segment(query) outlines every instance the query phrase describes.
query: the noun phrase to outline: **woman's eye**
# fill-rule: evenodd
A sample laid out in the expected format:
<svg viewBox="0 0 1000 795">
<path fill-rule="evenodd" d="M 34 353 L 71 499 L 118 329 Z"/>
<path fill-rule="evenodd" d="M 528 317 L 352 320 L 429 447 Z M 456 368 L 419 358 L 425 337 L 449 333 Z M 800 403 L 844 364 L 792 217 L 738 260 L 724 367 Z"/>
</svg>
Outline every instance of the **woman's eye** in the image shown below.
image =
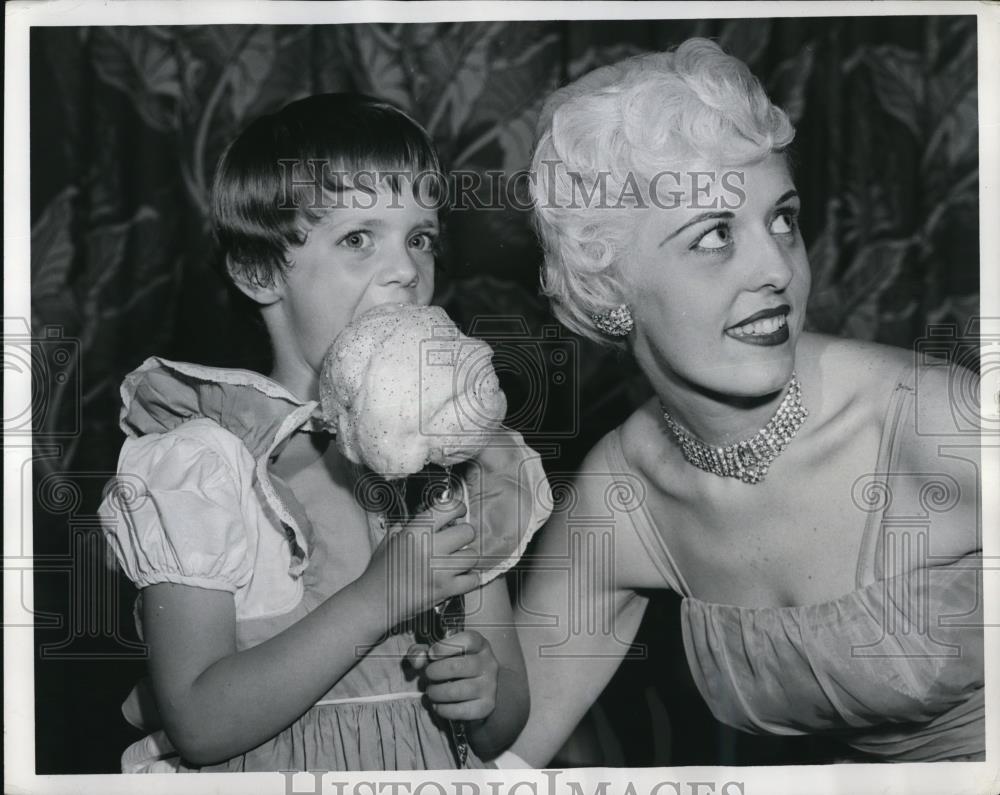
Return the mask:
<svg viewBox="0 0 1000 795">
<path fill-rule="evenodd" d="M 340 240 L 340 244 L 349 248 L 358 249 L 366 247 L 370 242 L 371 238 L 370 233 L 363 231 L 355 231 L 347 234 Z"/>
<path fill-rule="evenodd" d="M 771 224 L 770 231 L 774 234 L 791 234 L 795 232 L 797 223 L 797 213 L 793 210 L 787 209 L 779 212 Z"/>
<path fill-rule="evenodd" d="M 724 224 L 720 224 L 699 237 L 692 248 L 711 251 L 723 249 L 729 247 L 732 243 L 732 238 L 730 230 L 728 226 Z"/>
</svg>

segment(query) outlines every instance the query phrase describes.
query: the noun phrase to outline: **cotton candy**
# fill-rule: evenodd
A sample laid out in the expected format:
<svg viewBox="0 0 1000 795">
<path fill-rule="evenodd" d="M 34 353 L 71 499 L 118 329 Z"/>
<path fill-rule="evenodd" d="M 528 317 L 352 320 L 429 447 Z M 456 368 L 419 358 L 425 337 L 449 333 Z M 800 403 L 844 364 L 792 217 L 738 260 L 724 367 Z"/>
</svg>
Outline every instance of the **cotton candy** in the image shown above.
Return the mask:
<svg viewBox="0 0 1000 795">
<path fill-rule="evenodd" d="M 350 461 L 365 465 L 388 480 L 416 473 L 429 463 L 448 466 L 477 456 L 506 415 L 507 403 L 492 364 L 492 350 L 487 343 L 463 335 L 441 307 L 404 304 L 384 304 L 371 309 L 347 326 L 333 343 L 324 360 L 320 378 L 321 411 L 326 424 L 335 431 L 338 448 Z"/>
</svg>

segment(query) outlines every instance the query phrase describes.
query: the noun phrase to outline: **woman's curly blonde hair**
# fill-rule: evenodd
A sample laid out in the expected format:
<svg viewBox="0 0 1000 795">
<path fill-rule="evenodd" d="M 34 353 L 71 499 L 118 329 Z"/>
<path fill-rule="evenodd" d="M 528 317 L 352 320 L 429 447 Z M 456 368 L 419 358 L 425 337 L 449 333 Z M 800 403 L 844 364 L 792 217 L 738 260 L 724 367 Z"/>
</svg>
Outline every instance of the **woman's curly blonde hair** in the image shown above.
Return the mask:
<svg viewBox="0 0 1000 795">
<path fill-rule="evenodd" d="M 634 232 L 620 209 L 643 201 L 643 190 L 656 190 L 657 175 L 702 166 L 724 167 L 749 164 L 788 147 L 795 133 L 786 113 L 771 103 L 760 83 L 743 62 L 727 54 L 712 40 L 693 38 L 667 52 L 644 54 L 595 70 L 553 93 L 545 103 L 538 123 L 531 182 L 536 228 L 546 253 L 541 290 L 551 299 L 556 317 L 571 330 L 593 340 L 620 347 L 625 343 L 599 333 L 592 318 L 623 304 L 620 258 Z"/>
</svg>

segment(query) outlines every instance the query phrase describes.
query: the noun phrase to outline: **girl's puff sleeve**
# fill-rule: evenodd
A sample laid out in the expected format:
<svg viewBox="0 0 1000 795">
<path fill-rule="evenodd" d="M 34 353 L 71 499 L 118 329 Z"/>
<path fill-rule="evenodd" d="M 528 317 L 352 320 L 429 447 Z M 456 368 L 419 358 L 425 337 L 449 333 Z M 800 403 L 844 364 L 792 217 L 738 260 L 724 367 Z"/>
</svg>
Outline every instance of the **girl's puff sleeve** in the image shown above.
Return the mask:
<svg viewBox="0 0 1000 795">
<path fill-rule="evenodd" d="M 243 485 L 224 447 L 193 435 L 175 431 L 126 440 L 119 459 L 118 476 L 108 491 L 99 511 L 108 545 L 127 576 L 139 589 L 162 581 L 235 593 L 251 579 L 252 568 L 240 494 Z"/>
</svg>

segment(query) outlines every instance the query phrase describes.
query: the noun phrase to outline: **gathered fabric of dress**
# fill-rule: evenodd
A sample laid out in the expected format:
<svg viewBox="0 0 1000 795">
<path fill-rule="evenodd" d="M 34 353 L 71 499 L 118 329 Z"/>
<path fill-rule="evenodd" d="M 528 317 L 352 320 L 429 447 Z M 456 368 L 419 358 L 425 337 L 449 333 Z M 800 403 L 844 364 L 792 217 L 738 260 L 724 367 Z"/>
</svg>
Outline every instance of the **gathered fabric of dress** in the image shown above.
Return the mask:
<svg viewBox="0 0 1000 795">
<path fill-rule="evenodd" d="M 351 581 L 338 562 L 337 539 L 319 535 L 287 485 L 268 468 L 271 457 L 293 433 L 310 428 L 317 403 L 300 401 L 281 386 L 258 373 L 204 367 L 153 358 L 147 361 L 123 381 L 121 426 L 128 436 L 120 456 L 118 474 L 100 509 L 106 540 L 119 565 L 139 589 L 163 581 L 231 592 L 235 598 L 237 651 L 252 648 L 292 625 Z M 405 628 L 389 635 L 360 659 L 312 708 L 271 740 L 220 764 L 195 768 L 184 763 L 161 728 L 146 680 L 135 688 L 123 706 L 125 718 L 151 734 L 127 748 L 122 757 L 122 772 L 381 770 L 448 769 L 457 765 L 447 726 L 425 707 L 415 678 L 405 676 L 402 659 L 415 637 Z M 541 471 L 537 458 L 513 432 L 512 454 Z M 374 546 L 385 533 L 384 517 L 369 511 L 369 531 Z M 540 522 L 532 521 L 517 545 L 521 551 Z M 470 751 L 467 767 L 489 766 Z M 483 500 L 499 499 L 495 485 L 504 478 L 491 477 L 495 493 Z M 141 637 L 140 604 L 136 602 L 136 622 Z"/>
<path fill-rule="evenodd" d="M 912 495 L 896 481 L 907 476 L 896 467 L 901 450 L 915 439 L 915 391 L 912 379 L 898 383 L 888 407 L 878 460 L 870 476 L 857 482 L 855 501 L 865 511 L 867 524 L 856 590 L 824 603 L 785 607 L 748 607 L 710 603 L 694 597 L 649 514 L 643 508 L 626 514 L 651 550 L 655 549 L 670 588 L 682 595 L 681 621 L 686 657 L 699 691 L 718 720 L 746 732 L 790 735 L 829 733 L 876 761 L 927 762 L 950 760 L 972 761 L 985 759 L 985 719 L 981 558 L 978 552 L 936 566 L 932 560 L 903 573 L 889 573 L 881 561 L 899 561 L 908 551 L 900 547 L 900 538 L 922 546 L 920 527 L 949 521 L 948 509 L 959 484 L 944 474 Z M 610 472 L 628 472 L 618 429 L 601 440 Z M 964 451 L 975 457 L 976 439 Z"/>
</svg>

